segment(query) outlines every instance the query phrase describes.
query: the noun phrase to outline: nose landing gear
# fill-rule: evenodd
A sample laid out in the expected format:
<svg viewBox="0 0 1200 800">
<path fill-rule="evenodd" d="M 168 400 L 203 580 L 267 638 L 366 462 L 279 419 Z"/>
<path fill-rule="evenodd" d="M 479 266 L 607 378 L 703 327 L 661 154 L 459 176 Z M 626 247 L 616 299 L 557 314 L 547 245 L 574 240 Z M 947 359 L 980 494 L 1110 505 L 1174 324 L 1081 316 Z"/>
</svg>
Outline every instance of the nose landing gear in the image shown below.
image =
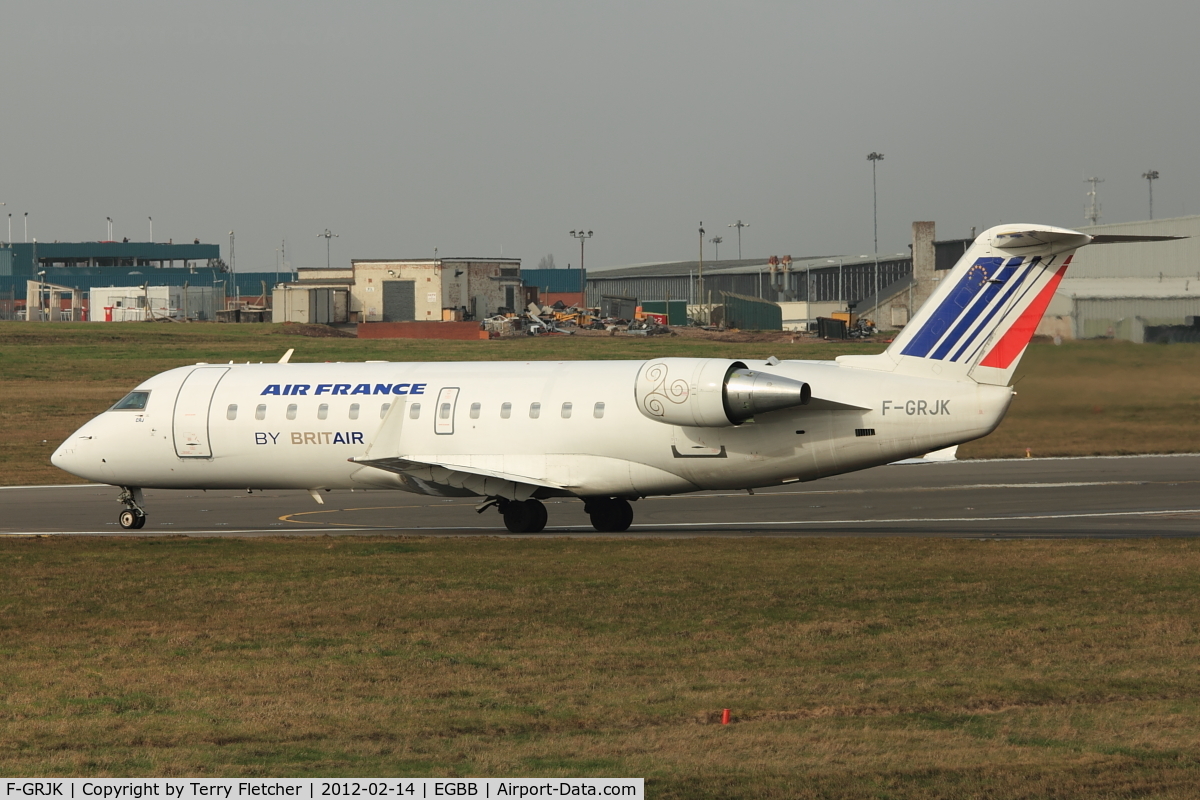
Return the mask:
<svg viewBox="0 0 1200 800">
<path fill-rule="evenodd" d="M 142 490 L 137 487 L 129 487 L 121 486 L 122 491 L 118 498 L 118 502 L 124 504 L 126 508 L 119 516 L 119 524 L 125 529 L 141 529 L 145 524 L 147 516 L 142 506 L 144 502 Z"/>
</svg>

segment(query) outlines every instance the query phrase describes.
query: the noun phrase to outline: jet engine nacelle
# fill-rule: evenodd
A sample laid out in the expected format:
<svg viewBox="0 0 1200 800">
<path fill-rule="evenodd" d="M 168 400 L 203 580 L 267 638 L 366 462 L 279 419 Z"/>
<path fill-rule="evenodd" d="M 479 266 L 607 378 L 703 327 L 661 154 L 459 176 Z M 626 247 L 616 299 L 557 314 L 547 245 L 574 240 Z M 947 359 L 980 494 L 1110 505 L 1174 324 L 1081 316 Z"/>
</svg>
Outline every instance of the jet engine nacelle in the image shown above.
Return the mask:
<svg viewBox="0 0 1200 800">
<path fill-rule="evenodd" d="M 809 384 L 757 370 L 751 370 L 742 362 L 723 359 L 661 358 L 646 362 L 639 372 L 635 387 L 635 396 L 639 411 L 648 418 L 667 424 L 692 427 L 726 427 L 740 424 L 758 414 L 807 404 L 811 396 Z"/>
</svg>

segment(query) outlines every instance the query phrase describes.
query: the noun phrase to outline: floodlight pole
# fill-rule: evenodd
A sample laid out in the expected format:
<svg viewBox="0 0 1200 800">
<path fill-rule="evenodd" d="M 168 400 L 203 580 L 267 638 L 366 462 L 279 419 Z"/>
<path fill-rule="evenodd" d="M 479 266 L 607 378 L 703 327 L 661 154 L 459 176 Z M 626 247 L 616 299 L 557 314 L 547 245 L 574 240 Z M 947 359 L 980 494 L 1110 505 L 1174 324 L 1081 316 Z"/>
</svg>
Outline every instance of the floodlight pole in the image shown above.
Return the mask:
<svg viewBox="0 0 1200 800">
<path fill-rule="evenodd" d="M 339 236 L 338 234 L 332 233 L 330 229 L 326 228 L 323 233 L 318 235 L 320 239 L 322 237 L 326 239 L 327 245 L 327 269 L 330 268 L 330 253 L 331 239 Z"/>
<path fill-rule="evenodd" d="M 584 269 L 584 246 L 586 239 L 593 237 L 593 231 L 589 230 L 585 231 L 582 229 L 570 231 L 570 236 L 579 240 L 581 252 L 580 265 L 581 273 Z"/>
<path fill-rule="evenodd" d="M 884 160 L 884 154 L 876 152 L 872 152 L 866 157 L 872 164 L 873 188 L 873 210 L 874 232 L 874 244 L 875 264 L 874 274 L 875 282 L 875 296 L 874 301 L 876 308 L 879 301 L 879 283 L 878 238 L 877 189 L 876 172 L 877 162 Z"/>
<path fill-rule="evenodd" d="M 1153 181 L 1159 179 L 1159 172 L 1156 170 L 1151 170 L 1143 173 L 1142 177 L 1148 181 L 1149 193 L 1149 219 L 1154 220 L 1153 211 L 1153 193 L 1152 191 Z"/>
<path fill-rule="evenodd" d="M 736 223 L 728 224 L 727 227 L 732 227 L 737 229 L 738 237 L 738 256 L 739 262 L 742 258 L 741 241 L 741 229 L 750 227 L 750 223 L 744 223 L 739 219 Z"/>
<path fill-rule="evenodd" d="M 711 325 L 711 309 L 707 308 L 705 301 L 703 271 L 703 249 L 705 230 L 701 220 L 699 230 L 699 250 L 698 273 L 698 280 L 701 305 L 706 308 L 706 324 Z"/>
</svg>

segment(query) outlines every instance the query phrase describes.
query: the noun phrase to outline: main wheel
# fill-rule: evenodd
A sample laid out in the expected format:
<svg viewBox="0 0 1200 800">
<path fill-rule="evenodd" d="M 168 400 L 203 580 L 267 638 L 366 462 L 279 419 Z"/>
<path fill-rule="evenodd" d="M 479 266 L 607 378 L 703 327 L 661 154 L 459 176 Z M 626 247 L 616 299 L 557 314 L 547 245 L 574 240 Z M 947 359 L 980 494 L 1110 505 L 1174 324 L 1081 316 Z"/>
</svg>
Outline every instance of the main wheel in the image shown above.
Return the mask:
<svg viewBox="0 0 1200 800">
<path fill-rule="evenodd" d="M 543 530 L 548 518 L 548 514 L 544 506 L 540 501 L 531 499 L 526 501 L 510 501 L 503 506 L 502 514 L 506 528 L 512 533 L 536 533 Z"/>
<path fill-rule="evenodd" d="M 125 529 L 140 529 L 145 526 L 146 519 L 146 515 L 134 509 L 127 509 L 120 514 L 119 519 L 119 524 Z"/>
<path fill-rule="evenodd" d="M 624 498 L 604 498 L 590 501 L 586 507 L 593 526 L 598 532 L 623 532 L 631 526 L 634 516 L 632 506 Z"/>
</svg>

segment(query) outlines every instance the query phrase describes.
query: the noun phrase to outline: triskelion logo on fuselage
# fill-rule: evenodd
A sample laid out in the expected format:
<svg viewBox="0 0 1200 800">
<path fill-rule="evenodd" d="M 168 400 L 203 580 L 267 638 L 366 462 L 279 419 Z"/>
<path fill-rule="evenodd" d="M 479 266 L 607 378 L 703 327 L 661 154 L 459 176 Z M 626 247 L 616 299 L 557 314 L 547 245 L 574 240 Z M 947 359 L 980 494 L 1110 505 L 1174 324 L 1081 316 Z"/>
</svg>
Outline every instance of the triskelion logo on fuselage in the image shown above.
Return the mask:
<svg viewBox="0 0 1200 800">
<path fill-rule="evenodd" d="M 317 384 L 311 395 L 409 395 L 422 395 L 428 383 L 370 384 L 366 383 L 354 384 L 342 383 L 344 384 Z M 265 387 L 260 395 L 305 396 L 309 396 L 309 391 L 314 386 L 310 384 L 270 384 Z"/>
</svg>

